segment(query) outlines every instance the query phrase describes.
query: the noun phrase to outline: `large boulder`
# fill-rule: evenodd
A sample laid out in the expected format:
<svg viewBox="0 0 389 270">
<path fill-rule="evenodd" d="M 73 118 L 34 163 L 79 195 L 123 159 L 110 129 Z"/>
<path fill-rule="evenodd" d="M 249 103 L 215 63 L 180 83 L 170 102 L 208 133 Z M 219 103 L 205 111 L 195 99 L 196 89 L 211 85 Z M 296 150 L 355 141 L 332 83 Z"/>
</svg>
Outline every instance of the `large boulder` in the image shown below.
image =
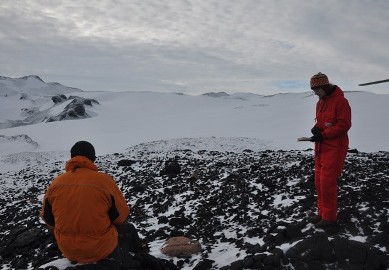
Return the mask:
<svg viewBox="0 0 389 270">
<path fill-rule="evenodd" d="M 201 251 L 201 246 L 199 242 L 195 241 L 183 236 L 179 236 L 175 237 L 172 237 L 167 240 L 166 241 L 164 245 L 161 249 L 162 253 L 168 256 L 176 257 L 183 256 L 189 256 L 193 254 L 195 254 Z"/>
</svg>

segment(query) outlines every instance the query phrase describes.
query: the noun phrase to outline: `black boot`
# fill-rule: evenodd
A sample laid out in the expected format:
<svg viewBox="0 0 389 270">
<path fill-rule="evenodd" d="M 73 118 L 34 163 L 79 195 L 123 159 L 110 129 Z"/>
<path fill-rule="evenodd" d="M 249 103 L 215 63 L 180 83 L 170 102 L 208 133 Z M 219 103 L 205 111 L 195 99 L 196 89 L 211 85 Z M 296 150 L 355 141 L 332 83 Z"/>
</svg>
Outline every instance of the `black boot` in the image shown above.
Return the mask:
<svg viewBox="0 0 389 270">
<path fill-rule="evenodd" d="M 323 218 L 319 215 L 312 215 L 307 218 L 307 219 L 309 223 L 315 224 L 321 221 L 322 219 Z"/>
</svg>

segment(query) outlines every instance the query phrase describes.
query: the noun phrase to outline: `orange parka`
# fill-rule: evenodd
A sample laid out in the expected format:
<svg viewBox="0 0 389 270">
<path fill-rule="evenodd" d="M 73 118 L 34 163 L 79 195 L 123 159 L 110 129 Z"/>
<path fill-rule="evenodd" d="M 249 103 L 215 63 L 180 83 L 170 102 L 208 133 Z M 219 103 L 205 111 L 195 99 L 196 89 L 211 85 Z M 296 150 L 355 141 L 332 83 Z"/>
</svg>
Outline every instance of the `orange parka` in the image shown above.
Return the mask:
<svg viewBox="0 0 389 270">
<path fill-rule="evenodd" d="M 129 210 L 124 197 L 112 178 L 107 174 L 99 172 L 95 164 L 87 158 L 82 156 L 76 156 L 67 162 L 65 167 L 66 171 L 65 173 L 56 177 L 49 187 L 43 199 L 43 206 L 41 212 L 41 216 L 46 223 L 54 229 L 54 234 L 59 248 L 66 258 L 72 261 L 76 261 L 80 263 L 89 263 L 98 261 L 105 258 L 113 252 L 118 242 L 118 236 L 115 224 L 122 224 L 127 218 L 129 214 Z"/>
</svg>

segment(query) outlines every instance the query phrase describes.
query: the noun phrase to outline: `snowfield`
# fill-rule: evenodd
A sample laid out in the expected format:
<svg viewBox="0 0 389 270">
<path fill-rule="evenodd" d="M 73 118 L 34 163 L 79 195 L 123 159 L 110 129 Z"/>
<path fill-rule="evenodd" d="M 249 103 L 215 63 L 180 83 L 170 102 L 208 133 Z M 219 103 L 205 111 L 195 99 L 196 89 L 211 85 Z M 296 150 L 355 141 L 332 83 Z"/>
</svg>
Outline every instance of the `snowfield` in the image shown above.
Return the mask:
<svg viewBox="0 0 389 270">
<path fill-rule="evenodd" d="M 78 140 L 89 140 L 96 148 L 98 167 L 113 176 L 133 210 L 129 220 L 138 230 L 142 240 L 150 254 L 174 264 L 180 269 L 389 269 L 389 219 L 388 215 L 389 155 L 389 95 L 350 91 L 345 92 L 352 109 L 352 127 L 349 133 L 350 147 L 343 174 L 339 180 L 339 227 L 330 232 L 319 231 L 306 222 L 307 215 L 315 210 L 315 193 L 313 183 L 313 144 L 309 142 L 297 142 L 297 137 L 310 136 L 310 130 L 314 123 L 314 110 L 317 99 L 312 92 L 279 94 L 268 96 L 245 93 L 210 93 L 198 96 L 190 96 L 177 93 L 133 92 L 87 92 L 53 83 L 46 83 L 37 76 L 28 76 L 16 79 L 0 77 L 0 264 L 2 270 L 20 269 L 95 269 L 100 266 L 82 266 L 72 264 L 61 255 L 51 234 L 38 216 L 44 192 L 53 179 L 64 170 L 71 146 Z M 169 237 L 183 235 L 196 240 L 202 244 L 202 252 L 187 258 L 168 257 L 159 250 Z M 75 100 L 75 107 L 66 107 Z"/>
</svg>

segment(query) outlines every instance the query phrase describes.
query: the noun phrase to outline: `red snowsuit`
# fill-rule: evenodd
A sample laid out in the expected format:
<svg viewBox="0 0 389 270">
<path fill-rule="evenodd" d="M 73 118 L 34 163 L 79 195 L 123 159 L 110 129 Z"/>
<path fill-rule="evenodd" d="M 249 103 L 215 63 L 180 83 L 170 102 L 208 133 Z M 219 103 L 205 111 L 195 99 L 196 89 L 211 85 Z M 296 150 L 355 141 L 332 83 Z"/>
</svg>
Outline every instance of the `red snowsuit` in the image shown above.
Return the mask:
<svg viewBox="0 0 389 270">
<path fill-rule="evenodd" d="M 344 96 L 343 92 L 338 86 L 334 86 L 335 90 L 332 94 L 326 96 L 318 101 L 316 105 L 316 122 L 315 127 L 319 128 L 323 137 L 323 142 L 315 142 L 315 184 L 317 195 L 318 214 L 326 221 L 336 221 L 337 217 L 337 179 L 341 174 L 348 148 L 349 141 L 347 133 L 351 126 L 351 109 L 347 100 Z"/>
</svg>

